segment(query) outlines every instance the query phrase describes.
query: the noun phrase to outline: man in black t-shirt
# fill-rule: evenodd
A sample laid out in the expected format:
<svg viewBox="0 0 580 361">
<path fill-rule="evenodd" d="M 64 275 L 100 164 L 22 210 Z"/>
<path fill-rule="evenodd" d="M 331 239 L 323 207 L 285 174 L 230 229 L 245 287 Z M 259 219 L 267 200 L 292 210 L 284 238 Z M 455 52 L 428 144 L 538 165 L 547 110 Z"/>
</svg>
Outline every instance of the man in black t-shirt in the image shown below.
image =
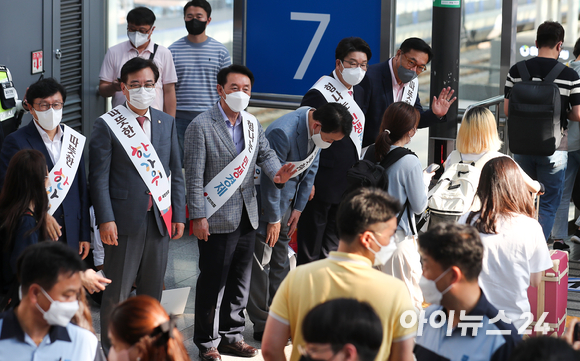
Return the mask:
<svg viewBox="0 0 580 361">
<path fill-rule="evenodd" d="M 567 162 L 567 140 L 564 136 L 558 149 L 550 156 L 539 156 L 515 154 L 514 158 L 529 176 L 545 185 L 545 192 L 540 203 L 539 218 L 546 240 L 549 236 L 554 222 L 555 215 L 561 199 Z M 538 27 L 536 43 L 538 50 L 538 56 L 525 62 L 532 79 L 539 81 L 546 77 L 558 61 L 564 39 L 564 29 L 558 22 L 546 21 Z M 562 107 L 561 114 L 561 128 L 566 129 L 568 119 L 572 121 L 580 121 L 580 80 L 578 75 L 572 68 L 566 68 L 560 73 L 555 81 L 560 90 Z M 509 71 L 505 87 L 505 93 L 504 112 L 508 115 L 510 93 L 514 83 L 522 81 L 516 64 Z M 554 243 L 554 249 L 565 249 L 570 247 L 561 242 Z"/>
</svg>

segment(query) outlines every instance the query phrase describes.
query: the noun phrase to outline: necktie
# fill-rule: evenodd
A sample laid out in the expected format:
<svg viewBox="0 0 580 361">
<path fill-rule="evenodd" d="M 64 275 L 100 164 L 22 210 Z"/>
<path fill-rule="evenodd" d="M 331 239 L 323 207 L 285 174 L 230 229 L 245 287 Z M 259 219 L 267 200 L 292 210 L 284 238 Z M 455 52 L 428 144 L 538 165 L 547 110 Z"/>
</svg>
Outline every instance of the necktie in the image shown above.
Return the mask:
<svg viewBox="0 0 580 361">
<path fill-rule="evenodd" d="M 348 91 L 349 95 L 352 96 L 353 92 L 352 91 Z"/>
<path fill-rule="evenodd" d="M 143 116 L 141 116 L 136 118 L 142 129 L 144 129 L 144 123 L 146 119 L 147 121 L 147 117 Z M 148 205 L 147 209 L 148 211 L 151 210 L 153 204 L 152 197 L 150 192 L 147 192 L 148 195 L 149 193 Z"/>
</svg>

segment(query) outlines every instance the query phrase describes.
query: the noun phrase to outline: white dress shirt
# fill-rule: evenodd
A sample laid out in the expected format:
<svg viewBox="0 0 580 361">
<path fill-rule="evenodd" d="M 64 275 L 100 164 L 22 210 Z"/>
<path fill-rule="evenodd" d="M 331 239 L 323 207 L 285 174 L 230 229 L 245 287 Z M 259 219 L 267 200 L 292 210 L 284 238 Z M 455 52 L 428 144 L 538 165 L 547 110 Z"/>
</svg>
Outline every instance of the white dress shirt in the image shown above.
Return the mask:
<svg viewBox="0 0 580 361">
<path fill-rule="evenodd" d="M 54 140 L 50 140 L 49 136 L 45 130 L 41 127 L 38 124 L 35 120 L 32 120 L 38 131 L 41 137 L 51 159 L 54 166 L 60 157 L 61 152 L 63 132 L 60 123 L 57 127 L 57 131 L 53 139 Z"/>
</svg>

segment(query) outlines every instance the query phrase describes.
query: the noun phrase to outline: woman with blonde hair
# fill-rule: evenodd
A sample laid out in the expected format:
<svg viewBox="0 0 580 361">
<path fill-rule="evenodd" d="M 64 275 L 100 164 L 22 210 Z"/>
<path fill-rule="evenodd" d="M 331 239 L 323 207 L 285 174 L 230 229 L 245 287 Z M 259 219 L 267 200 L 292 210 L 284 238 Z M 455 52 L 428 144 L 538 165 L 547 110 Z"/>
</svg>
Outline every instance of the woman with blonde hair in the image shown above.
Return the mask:
<svg viewBox="0 0 580 361">
<path fill-rule="evenodd" d="M 502 156 L 507 156 L 499 151 L 502 144 L 497 131 L 497 126 L 494 115 L 489 109 L 482 106 L 476 106 L 465 111 L 456 140 L 456 151 L 451 152 L 444 164 L 445 168 L 460 161 L 467 163 L 473 163 L 484 157 L 491 159 Z M 532 179 L 520 168 L 521 173 L 528 189 L 531 193 L 539 193 L 542 187 L 540 183 Z"/>
<path fill-rule="evenodd" d="M 108 333 L 111 344 L 108 357 L 108 361 L 189 361 L 190 359 L 183 344 L 183 338 L 181 334 L 175 327 L 175 320 L 167 314 L 159 302 L 154 298 L 144 295 L 140 295 L 126 300 L 115 307 L 110 316 Z"/>
</svg>

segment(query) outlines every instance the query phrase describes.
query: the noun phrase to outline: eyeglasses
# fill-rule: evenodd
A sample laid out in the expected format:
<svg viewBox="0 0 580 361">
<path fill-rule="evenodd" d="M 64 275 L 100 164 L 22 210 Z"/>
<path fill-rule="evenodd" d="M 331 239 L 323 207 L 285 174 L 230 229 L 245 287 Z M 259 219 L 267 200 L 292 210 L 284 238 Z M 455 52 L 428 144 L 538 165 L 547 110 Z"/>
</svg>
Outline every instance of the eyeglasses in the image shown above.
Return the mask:
<svg viewBox="0 0 580 361">
<path fill-rule="evenodd" d="M 403 53 L 402 55 L 404 56 L 407 62 L 408 69 L 409 68 L 417 67 L 416 68 L 416 73 L 419 74 L 427 70 L 427 69 L 426 65 L 418 65 L 416 61 L 412 59 L 410 59 Z"/>
<path fill-rule="evenodd" d="M 353 60 L 349 60 L 351 61 L 343 61 L 343 65 L 344 67 L 344 63 L 348 63 L 352 68 L 356 68 L 360 66 L 361 68 L 362 69 L 366 71 L 367 69 L 368 64 L 366 63 L 359 64 L 359 63 Z"/>
<path fill-rule="evenodd" d="M 59 110 L 63 108 L 64 103 L 60 102 L 56 102 L 51 104 L 50 103 L 42 102 L 40 103 L 33 103 L 33 105 L 35 105 L 39 108 L 38 110 L 42 111 L 46 111 L 50 109 L 52 106 L 52 109 L 57 110 Z"/>
<path fill-rule="evenodd" d="M 140 32 L 142 34 L 148 34 L 152 27 L 149 27 L 149 29 L 143 28 L 141 28 L 127 27 L 127 31 L 132 32 Z"/>
<path fill-rule="evenodd" d="M 148 82 L 143 85 L 135 83 L 136 84 L 129 84 L 128 83 L 127 88 L 132 90 L 134 89 L 138 89 L 142 87 L 146 88 L 147 89 L 154 89 L 156 85 L 154 84 L 156 83 Z"/>
</svg>

